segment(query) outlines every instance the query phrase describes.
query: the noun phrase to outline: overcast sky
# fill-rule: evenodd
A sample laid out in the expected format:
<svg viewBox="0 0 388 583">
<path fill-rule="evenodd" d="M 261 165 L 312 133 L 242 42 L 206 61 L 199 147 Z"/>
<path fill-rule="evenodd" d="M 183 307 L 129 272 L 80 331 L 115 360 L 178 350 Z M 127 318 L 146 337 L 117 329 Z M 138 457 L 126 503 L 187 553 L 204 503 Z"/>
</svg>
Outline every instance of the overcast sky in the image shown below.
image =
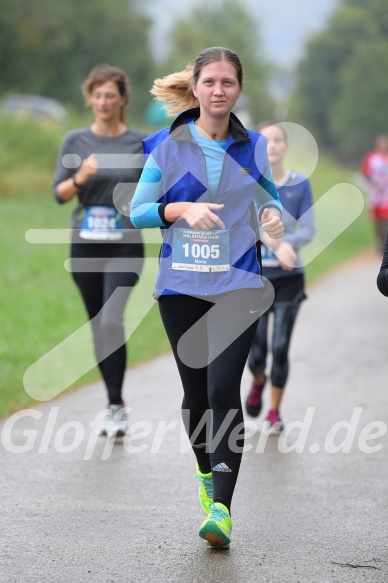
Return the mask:
<svg viewBox="0 0 388 583">
<path fill-rule="evenodd" d="M 339 4 L 340 0 L 243 0 L 247 7 L 261 24 L 261 32 L 265 56 L 273 62 L 286 65 L 293 65 L 302 54 L 305 41 L 313 32 L 321 29 L 332 12 L 335 6 Z M 172 24 L 177 17 L 184 16 L 187 11 L 198 4 L 198 0 L 152 0 L 151 4 L 152 8 L 151 15 L 155 23 L 153 33 L 153 45 L 159 55 L 164 54 L 163 48 L 168 42 L 168 32 Z M 208 0 L 209 4 L 219 0 Z"/>
</svg>

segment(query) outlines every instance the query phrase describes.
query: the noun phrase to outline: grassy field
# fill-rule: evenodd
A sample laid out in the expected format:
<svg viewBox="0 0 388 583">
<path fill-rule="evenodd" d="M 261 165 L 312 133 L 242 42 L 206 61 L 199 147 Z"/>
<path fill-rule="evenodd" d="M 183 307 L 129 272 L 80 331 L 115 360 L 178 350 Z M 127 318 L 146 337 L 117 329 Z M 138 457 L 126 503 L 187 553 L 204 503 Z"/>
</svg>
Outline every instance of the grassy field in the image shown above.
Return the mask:
<svg viewBox="0 0 388 583">
<path fill-rule="evenodd" d="M 67 386 L 69 390 L 100 377 L 94 363 L 89 327 L 82 303 L 77 290 L 64 266 L 69 254 L 68 244 L 32 244 L 27 242 L 25 234 L 32 229 L 68 229 L 73 202 L 59 207 L 51 197 L 50 186 L 58 147 L 63 135 L 63 128 L 42 127 L 32 122 L 14 123 L 0 119 L 0 200 L 2 227 L 0 231 L 2 284 L 0 298 L 1 318 L 0 354 L 2 366 L 0 393 L 0 416 L 54 396 Z M 141 282 L 134 290 L 126 312 L 126 328 L 128 332 L 128 365 L 133 365 L 168 349 L 168 344 L 152 294 L 153 283 L 157 268 L 155 259 L 149 258 Z M 310 283 L 321 274 L 372 245 L 371 226 L 365 211 L 307 266 L 307 279 Z M 349 182 L 349 173 L 328 159 L 322 157 L 311 179 L 317 200 L 338 183 Z M 341 202 L 321 218 L 321 231 L 332 221 L 332 213 L 338 215 L 345 209 L 346 200 Z M 23 386 L 24 376 L 27 390 Z"/>
<path fill-rule="evenodd" d="M 373 248 L 374 244 L 373 232 L 368 210 L 364 206 L 364 202 L 353 183 L 353 173 L 339 166 L 327 157 L 323 156 L 319 161 L 318 165 L 311 178 L 315 201 L 326 201 L 316 211 L 317 234 L 310 246 L 314 247 L 319 240 L 323 241 L 330 233 L 333 237 L 338 230 L 338 236 L 310 262 L 306 264 L 306 279 L 308 283 L 313 281 L 321 275 L 367 249 Z M 307 258 L 310 250 L 308 245 L 302 252 L 302 256 Z M 352 223 L 343 228 L 347 220 Z M 360 209 L 360 197 L 363 210 Z M 360 216 L 354 218 L 360 210 Z"/>
<path fill-rule="evenodd" d="M 2 363 L 2 378 L 0 394 L 0 415 L 25 406 L 32 402 L 30 395 L 42 400 L 55 396 L 66 381 L 70 371 L 79 370 L 84 374 L 75 382 L 71 382 L 72 387 L 97 378 L 98 374 L 95 368 L 89 326 L 82 327 L 87 320 L 81 299 L 69 273 L 64 269 L 64 264 L 69 255 L 69 244 L 31 244 L 26 241 L 25 233 L 31 229 L 68 228 L 70 207 L 58 207 L 48 192 L 46 197 L 21 199 L 1 199 L 1 216 L 10 218 L 4 224 L 0 235 L 1 247 L 5 250 L 0 259 L 0 265 L 3 275 L 1 299 L 2 339 L 0 345 L 0 355 Z M 142 361 L 166 349 L 167 342 L 152 295 L 153 283 L 156 272 L 155 259 L 150 259 L 144 270 L 141 284 L 135 288 L 126 312 L 126 328 L 135 328 L 138 314 L 145 315 L 144 319 L 128 341 L 129 365 Z M 39 368 L 33 371 L 33 380 L 29 376 L 28 395 L 23 387 L 23 377 L 26 370 L 39 359 L 60 344 L 57 352 Z M 63 342 L 72 334 L 71 342 Z M 38 393 L 35 388 L 38 383 L 40 388 Z M 131 309 L 136 304 L 136 311 Z"/>
</svg>

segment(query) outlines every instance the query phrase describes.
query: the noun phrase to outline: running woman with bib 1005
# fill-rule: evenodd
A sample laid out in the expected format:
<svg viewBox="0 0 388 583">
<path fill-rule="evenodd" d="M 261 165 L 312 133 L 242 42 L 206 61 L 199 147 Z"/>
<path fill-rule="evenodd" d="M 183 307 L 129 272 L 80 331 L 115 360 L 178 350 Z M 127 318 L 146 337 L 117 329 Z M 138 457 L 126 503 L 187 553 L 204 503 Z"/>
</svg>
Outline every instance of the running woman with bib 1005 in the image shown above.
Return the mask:
<svg viewBox="0 0 388 583">
<path fill-rule="evenodd" d="M 171 126 L 152 135 L 144 141 L 146 158 L 145 166 L 131 205 L 131 219 L 136 228 L 161 227 L 163 234 L 159 271 L 154 292 L 176 361 L 184 390 L 182 410 L 185 425 L 196 458 L 201 506 L 207 516 L 198 533 L 214 547 L 229 545 L 232 526 L 230 507 L 240 465 L 244 440 L 240 387 L 242 375 L 262 306 L 263 290 L 256 244 L 260 221 L 265 231 L 274 238 L 282 236 L 281 207 L 267 158 L 265 137 L 246 129 L 231 111 L 243 89 L 243 72 L 238 55 L 227 49 L 215 47 L 202 51 L 193 66 L 155 82 L 152 93 L 168 106 L 169 113 L 179 114 Z M 212 421 L 202 426 L 204 417 Z"/>
</svg>

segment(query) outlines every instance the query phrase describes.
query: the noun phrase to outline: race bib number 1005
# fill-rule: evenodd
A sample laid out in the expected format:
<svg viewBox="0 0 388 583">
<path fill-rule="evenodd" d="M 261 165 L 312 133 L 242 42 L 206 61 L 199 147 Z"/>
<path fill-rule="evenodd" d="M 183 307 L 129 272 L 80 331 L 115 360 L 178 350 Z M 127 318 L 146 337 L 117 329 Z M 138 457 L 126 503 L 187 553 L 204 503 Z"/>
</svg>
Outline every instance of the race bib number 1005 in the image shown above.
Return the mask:
<svg viewBox="0 0 388 583">
<path fill-rule="evenodd" d="M 229 237 L 229 230 L 199 231 L 188 229 L 178 228 L 174 230 L 173 238 L 172 267 L 173 269 L 189 271 L 213 272 L 230 271 Z"/>
</svg>

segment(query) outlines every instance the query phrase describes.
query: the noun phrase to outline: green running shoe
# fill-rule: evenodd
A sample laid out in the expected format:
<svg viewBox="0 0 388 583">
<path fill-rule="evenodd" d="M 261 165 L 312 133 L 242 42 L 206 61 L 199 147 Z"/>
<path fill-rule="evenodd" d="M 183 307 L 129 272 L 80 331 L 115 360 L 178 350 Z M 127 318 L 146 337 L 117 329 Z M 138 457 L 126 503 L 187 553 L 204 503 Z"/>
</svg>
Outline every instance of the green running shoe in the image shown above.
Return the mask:
<svg viewBox="0 0 388 583">
<path fill-rule="evenodd" d="M 212 473 L 205 474 L 201 473 L 197 462 L 196 467 L 196 474 L 195 478 L 200 482 L 199 487 L 199 498 L 201 506 L 207 517 L 210 513 L 211 506 L 213 502 L 213 484 Z"/>
<path fill-rule="evenodd" d="M 211 505 L 211 510 L 210 514 L 200 527 L 199 536 L 207 541 L 212 547 L 219 548 L 228 548 L 232 529 L 232 521 L 227 507 L 223 503 L 216 502 Z"/>
</svg>

